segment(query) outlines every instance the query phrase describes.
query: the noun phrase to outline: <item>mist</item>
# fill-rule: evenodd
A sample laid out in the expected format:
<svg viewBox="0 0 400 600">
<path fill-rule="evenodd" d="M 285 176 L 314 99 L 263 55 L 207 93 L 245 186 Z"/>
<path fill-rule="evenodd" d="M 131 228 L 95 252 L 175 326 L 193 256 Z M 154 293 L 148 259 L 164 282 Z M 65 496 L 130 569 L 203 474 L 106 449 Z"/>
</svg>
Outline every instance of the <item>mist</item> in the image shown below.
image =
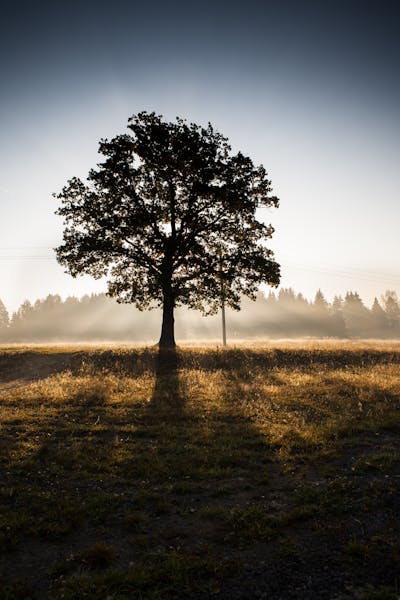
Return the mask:
<svg viewBox="0 0 400 600">
<path fill-rule="evenodd" d="M 374 338 L 391 339 L 400 337 L 400 307 L 396 292 L 388 290 L 368 308 L 364 303 L 357 292 L 347 292 L 344 298 L 336 296 L 330 304 L 319 289 L 312 301 L 307 300 L 302 294 L 297 294 L 291 287 L 266 296 L 260 292 L 255 301 L 243 297 L 240 311 L 227 310 L 227 330 L 228 342 L 245 339 L 312 338 Z M 95 342 L 105 341 L 154 343 L 158 340 L 161 324 L 161 309 L 141 312 L 131 305 L 121 304 L 103 294 L 79 297 L 68 297 L 63 301 L 59 295 L 51 295 L 34 303 L 26 301 L 10 316 L 0 299 L 0 343 Z M 175 310 L 176 337 L 180 341 L 219 341 L 221 337 L 221 314 L 204 317 L 200 313 L 182 307 Z"/>
</svg>

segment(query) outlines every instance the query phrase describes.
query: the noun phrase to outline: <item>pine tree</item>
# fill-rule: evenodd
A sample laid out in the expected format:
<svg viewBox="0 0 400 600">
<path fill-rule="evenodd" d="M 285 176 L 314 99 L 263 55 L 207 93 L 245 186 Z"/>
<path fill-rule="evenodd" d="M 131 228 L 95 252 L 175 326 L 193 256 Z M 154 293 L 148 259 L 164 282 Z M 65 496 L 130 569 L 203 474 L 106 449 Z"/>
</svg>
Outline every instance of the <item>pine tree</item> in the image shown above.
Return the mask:
<svg viewBox="0 0 400 600">
<path fill-rule="evenodd" d="M 331 335 L 331 328 L 330 315 L 328 309 L 328 303 L 325 298 L 320 288 L 316 293 L 312 307 L 313 320 L 314 324 L 314 334 L 320 336 L 324 336 Z"/>
<path fill-rule="evenodd" d="M 399 304 L 398 297 L 396 292 L 392 290 L 387 290 L 382 297 L 382 301 L 383 305 L 388 321 L 389 335 L 398 337 L 400 330 L 400 309 Z"/>
<path fill-rule="evenodd" d="M 325 298 L 321 290 L 319 289 L 316 293 L 314 300 L 314 308 L 319 311 L 327 311 L 328 309 L 328 303 Z"/>
<path fill-rule="evenodd" d="M 6 338 L 8 332 L 9 324 L 9 316 L 6 308 L 4 304 L 0 298 L 0 339 L 3 340 Z"/>
<path fill-rule="evenodd" d="M 375 296 L 373 304 L 371 308 L 371 323 L 374 337 L 387 337 L 389 330 L 389 321 L 387 315 L 379 303 L 377 298 Z"/>
<path fill-rule="evenodd" d="M 332 329 L 332 333 L 335 337 L 342 338 L 347 337 L 346 324 L 343 315 L 343 299 L 339 296 L 335 296 L 330 309 Z"/>
<path fill-rule="evenodd" d="M 347 331 L 351 337 L 365 337 L 370 335 L 370 311 L 366 308 L 357 292 L 347 292 L 345 298 L 343 305 L 343 315 Z"/>
</svg>

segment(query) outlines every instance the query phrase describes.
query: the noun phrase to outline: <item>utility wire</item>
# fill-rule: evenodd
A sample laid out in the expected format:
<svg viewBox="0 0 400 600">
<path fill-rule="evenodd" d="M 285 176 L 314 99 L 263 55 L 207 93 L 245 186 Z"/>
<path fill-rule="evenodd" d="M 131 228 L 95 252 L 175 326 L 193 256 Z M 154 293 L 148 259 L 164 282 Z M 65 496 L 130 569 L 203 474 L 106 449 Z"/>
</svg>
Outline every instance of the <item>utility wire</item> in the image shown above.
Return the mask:
<svg viewBox="0 0 400 600">
<path fill-rule="evenodd" d="M 283 267 L 309 272 L 313 272 L 336 277 L 387 285 L 400 285 L 400 274 L 387 274 L 365 269 L 355 267 L 331 266 L 324 264 L 320 266 L 294 262 L 282 259 Z M 36 262 L 54 262 L 57 260 L 55 255 L 26 253 L 22 254 L 7 254 L 3 252 L 7 251 L 42 250 L 53 250 L 52 246 L 0 246 L 0 262 L 16 262 L 21 261 Z"/>
</svg>

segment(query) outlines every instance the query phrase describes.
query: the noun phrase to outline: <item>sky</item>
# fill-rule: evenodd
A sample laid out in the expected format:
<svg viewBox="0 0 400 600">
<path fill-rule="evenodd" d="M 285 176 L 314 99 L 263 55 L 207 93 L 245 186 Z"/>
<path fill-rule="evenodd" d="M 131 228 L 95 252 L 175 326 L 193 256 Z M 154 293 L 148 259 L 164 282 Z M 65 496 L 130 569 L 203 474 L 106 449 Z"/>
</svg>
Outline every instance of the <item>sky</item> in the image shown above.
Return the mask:
<svg viewBox="0 0 400 600">
<path fill-rule="evenodd" d="M 125 132 L 128 118 L 141 110 L 154 111 L 171 120 L 178 115 L 201 125 L 209 122 L 229 139 L 232 146 L 266 167 L 281 206 L 262 215 L 276 230 L 270 245 L 282 269 L 282 287 L 292 287 L 310 299 L 320 287 L 328 299 L 356 289 L 368 305 L 388 288 L 400 291 L 400 168 L 400 6 L 398 2 L 359 0 L 270 0 L 179 2 L 95 1 L 3 2 L 0 11 L 0 298 L 11 313 L 26 299 L 33 301 L 54 292 L 64 296 L 105 291 L 105 284 L 87 277 L 71 278 L 56 262 L 53 249 L 62 242 L 62 219 L 54 214 L 58 204 L 54 196 L 73 175 L 83 178 L 98 161 L 98 141 Z"/>
</svg>

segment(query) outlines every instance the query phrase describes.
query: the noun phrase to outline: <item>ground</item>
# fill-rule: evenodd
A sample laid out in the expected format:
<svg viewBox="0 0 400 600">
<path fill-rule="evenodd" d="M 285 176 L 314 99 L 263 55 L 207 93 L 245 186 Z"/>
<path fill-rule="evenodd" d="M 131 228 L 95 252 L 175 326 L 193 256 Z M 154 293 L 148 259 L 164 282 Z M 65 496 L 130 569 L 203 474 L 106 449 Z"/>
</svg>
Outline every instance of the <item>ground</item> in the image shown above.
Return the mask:
<svg viewBox="0 0 400 600">
<path fill-rule="evenodd" d="M 298 600 L 397 600 L 400 596 L 400 455 L 399 451 L 400 343 L 314 342 L 228 348 L 184 347 L 160 356 L 155 348 L 104 346 L 0 346 L 0 600 L 161 599 L 188 598 Z"/>
</svg>

